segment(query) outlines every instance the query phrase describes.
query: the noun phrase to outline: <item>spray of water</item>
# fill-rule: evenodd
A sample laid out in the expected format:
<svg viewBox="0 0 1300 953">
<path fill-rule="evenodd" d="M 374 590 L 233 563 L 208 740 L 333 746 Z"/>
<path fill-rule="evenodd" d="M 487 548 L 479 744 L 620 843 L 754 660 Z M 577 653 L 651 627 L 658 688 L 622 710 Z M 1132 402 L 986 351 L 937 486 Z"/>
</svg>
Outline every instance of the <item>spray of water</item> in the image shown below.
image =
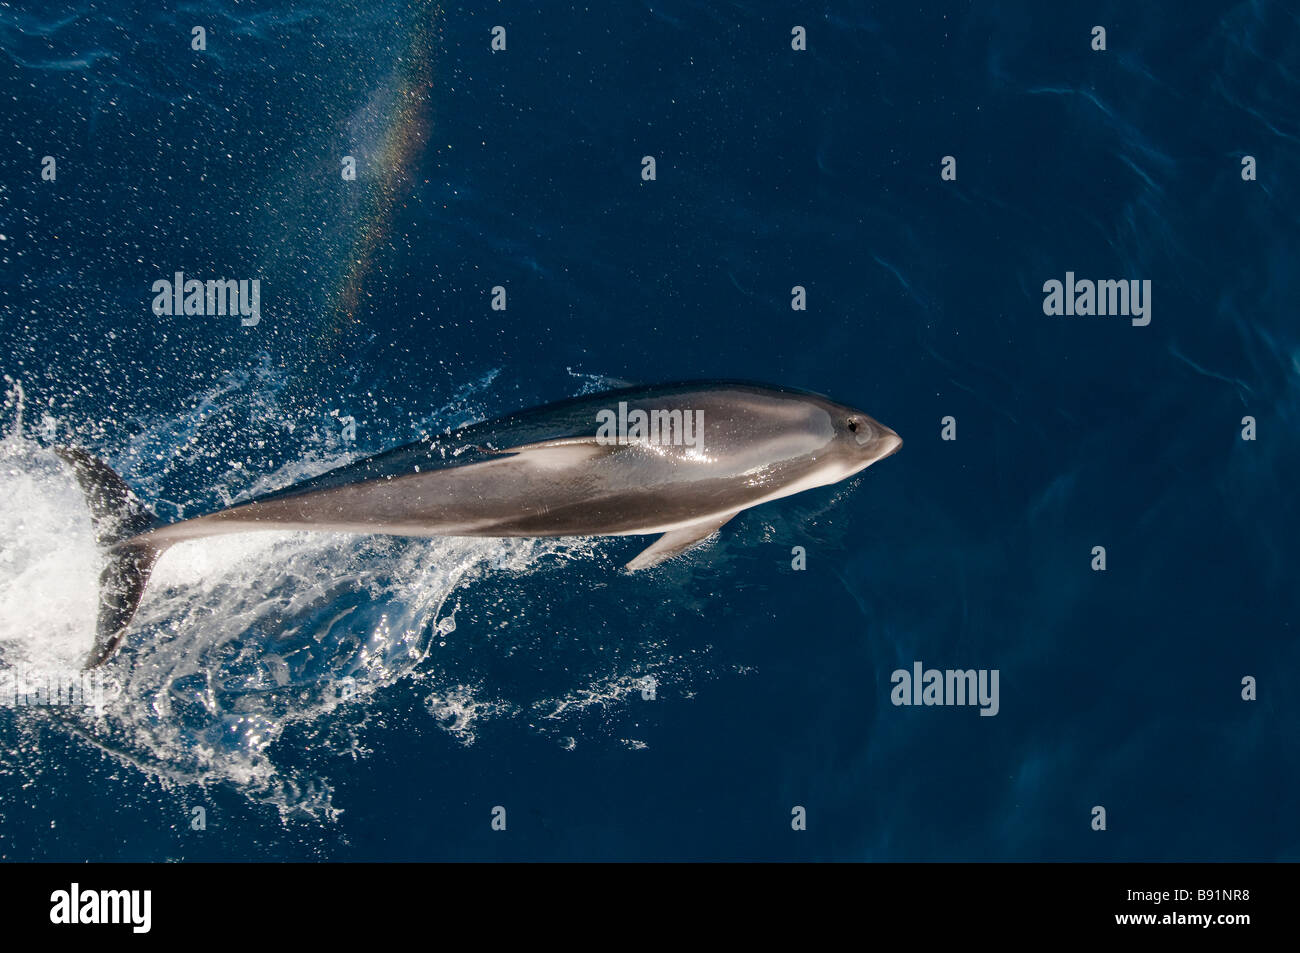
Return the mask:
<svg viewBox="0 0 1300 953">
<path fill-rule="evenodd" d="M 14 717 L 75 735 L 165 785 L 229 784 L 289 815 L 330 819 L 336 812 L 327 778 L 280 765 L 276 745 L 289 728 L 311 726 L 320 745 L 356 752 L 357 713 L 385 704 L 386 691 L 401 680 L 420 686 L 430 723 L 460 744 L 474 744 L 487 720 L 514 717 L 573 749 L 589 712 L 625 704 L 652 671 L 663 682 L 673 679 L 671 656 L 657 639 L 620 646 L 618 664 L 584 667 L 529 626 L 525 599 L 499 582 L 562 573 L 577 559 L 602 558 L 594 540 L 413 539 L 317 533 L 258 532 L 179 543 L 160 560 L 124 647 L 107 668 L 109 690 L 99 706 L 34 707 L 15 711 Z M 0 670 L 77 672 L 94 640 L 98 573 L 103 564 L 80 491 L 56 455 L 24 429 L 22 386 L 10 381 L 7 430 L 0 444 Z M 491 683 L 470 654 L 455 652 L 457 640 L 473 640 L 477 634 L 457 627 L 466 592 L 490 577 L 496 600 L 482 611 L 496 630 L 517 633 L 523 647 L 569 679 L 524 688 Z M 350 459 L 336 447 L 249 482 L 236 497 L 295 482 Z M 203 432 L 194 414 L 150 424 L 134 444 L 192 444 Z M 266 383 L 256 377 L 223 383 L 186 404 L 208 413 L 252 387 L 254 403 Z M 448 417 L 470 415 L 463 394 L 448 404 Z M 40 733 L 32 730 L 26 744 L 35 749 Z"/>
</svg>

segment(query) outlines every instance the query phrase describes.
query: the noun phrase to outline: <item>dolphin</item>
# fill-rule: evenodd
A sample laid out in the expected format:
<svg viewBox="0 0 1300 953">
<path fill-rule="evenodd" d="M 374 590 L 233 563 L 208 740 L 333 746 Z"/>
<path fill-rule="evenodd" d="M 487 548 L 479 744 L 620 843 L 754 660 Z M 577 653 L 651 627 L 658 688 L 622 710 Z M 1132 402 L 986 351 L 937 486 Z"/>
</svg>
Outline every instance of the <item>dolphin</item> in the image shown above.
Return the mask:
<svg viewBox="0 0 1300 953">
<path fill-rule="evenodd" d="M 257 530 L 304 530 L 409 536 L 525 537 L 659 535 L 625 567 L 635 572 L 676 556 L 711 536 L 740 511 L 805 490 L 841 481 L 900 449 L 901 437 L 866 414 L 811 392 L 744 382 L 708 381 L 625 388 L 573 398 L 435 435 L 340 467 L 313 478 L 207 515 L 163 524 L 109 466 L 77 448 L 56 448 L 78 478 L 108 560 L 101 577 L 96 642 L 86 667 L 102 666 L 117 650 L 142 598 L 153 566 L 169 546 L 185 540 Z"/>
</svg>

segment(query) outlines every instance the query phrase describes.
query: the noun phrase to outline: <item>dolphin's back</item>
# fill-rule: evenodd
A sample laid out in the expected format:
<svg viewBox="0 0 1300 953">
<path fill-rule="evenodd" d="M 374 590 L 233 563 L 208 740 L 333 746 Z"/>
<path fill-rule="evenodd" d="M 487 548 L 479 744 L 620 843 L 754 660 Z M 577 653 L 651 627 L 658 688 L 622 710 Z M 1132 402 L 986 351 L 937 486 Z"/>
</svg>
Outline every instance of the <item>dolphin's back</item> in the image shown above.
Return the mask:
<svg viewBox="0 0 1300 953">
<path fill-rule="evenodd" d="M 175 540 L 259 528 L 314 529 L 411 535 L 521 536 L 652 534 L 751 505 L 793 479 L 834 431 L 821 411 L 810 412 L 801 394 L 744 384 L 685 385 L 635 388 L 576 398 L 469 426 L 359 460 L 296 485 L 260 496 L 233 508 L 151 531 L 154 540 Z M 703 429 L 697 446 L 600 443 L 596 438 L 598 412 L 617 413 L 621 403 L 631 410 L 668 408 L 701 415 Z"/>
</svg>

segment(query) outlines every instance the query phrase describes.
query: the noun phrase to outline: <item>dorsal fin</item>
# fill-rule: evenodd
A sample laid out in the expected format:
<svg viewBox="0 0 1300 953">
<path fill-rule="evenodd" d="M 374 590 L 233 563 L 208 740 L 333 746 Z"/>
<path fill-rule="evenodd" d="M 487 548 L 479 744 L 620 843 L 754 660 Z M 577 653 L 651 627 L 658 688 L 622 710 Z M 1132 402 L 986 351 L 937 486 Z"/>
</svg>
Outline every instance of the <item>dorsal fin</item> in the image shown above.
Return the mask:
<svg viewBox="0 0 1300 953">
<path fill-rule="evenodd" d="M 636 446 L 649 445 L 649 441 L 641 439 L 629 442 L 625 437 L 622 442 L 616 443 L 601 439 L 594 435 L 583 435 L 555 438 L 501 449 L 495 452 L 504 453 L 524 453 L 530 451 L 563 447 L 584 446 L 597 447 L 610 451 Z"/>
<path fill-rule="evenodd" d="M 528 463 L 546 467 L 574 466 L 586 460 L 632 449 L 644 443 L 640 441 L 620 444 L 598 439 L 594 434 L 550 439 L 501 449 L 494 451 L 504 457 L 509 456 L 517 457 Z"/>
</svg>

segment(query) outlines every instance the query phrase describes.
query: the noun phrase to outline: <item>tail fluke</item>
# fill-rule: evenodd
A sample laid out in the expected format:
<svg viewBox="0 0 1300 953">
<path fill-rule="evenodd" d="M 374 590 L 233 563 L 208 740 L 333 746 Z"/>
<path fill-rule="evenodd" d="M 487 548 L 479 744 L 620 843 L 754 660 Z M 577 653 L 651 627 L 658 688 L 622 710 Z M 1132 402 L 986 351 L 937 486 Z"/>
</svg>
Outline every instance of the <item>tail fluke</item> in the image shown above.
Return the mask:
<svg viewBox="0 0 1300 953">
<path fill-rule="evenodd" d="M 108 660 L 120 646 L 126 630 L 140 603 L 153 567 L 165 547 L 133 539 L 158 524 L 154 515 L 110 467 L 81 450 L 73 448 L 55 448 L 55 452 L 72 468 L 82 489 L 93 518 L 98 543 L 108 550 L 109 561 L 100 578 L 100 597 L 95 648 L 88 658 L 86 668 L 94 668 Z"/>
</svg>

